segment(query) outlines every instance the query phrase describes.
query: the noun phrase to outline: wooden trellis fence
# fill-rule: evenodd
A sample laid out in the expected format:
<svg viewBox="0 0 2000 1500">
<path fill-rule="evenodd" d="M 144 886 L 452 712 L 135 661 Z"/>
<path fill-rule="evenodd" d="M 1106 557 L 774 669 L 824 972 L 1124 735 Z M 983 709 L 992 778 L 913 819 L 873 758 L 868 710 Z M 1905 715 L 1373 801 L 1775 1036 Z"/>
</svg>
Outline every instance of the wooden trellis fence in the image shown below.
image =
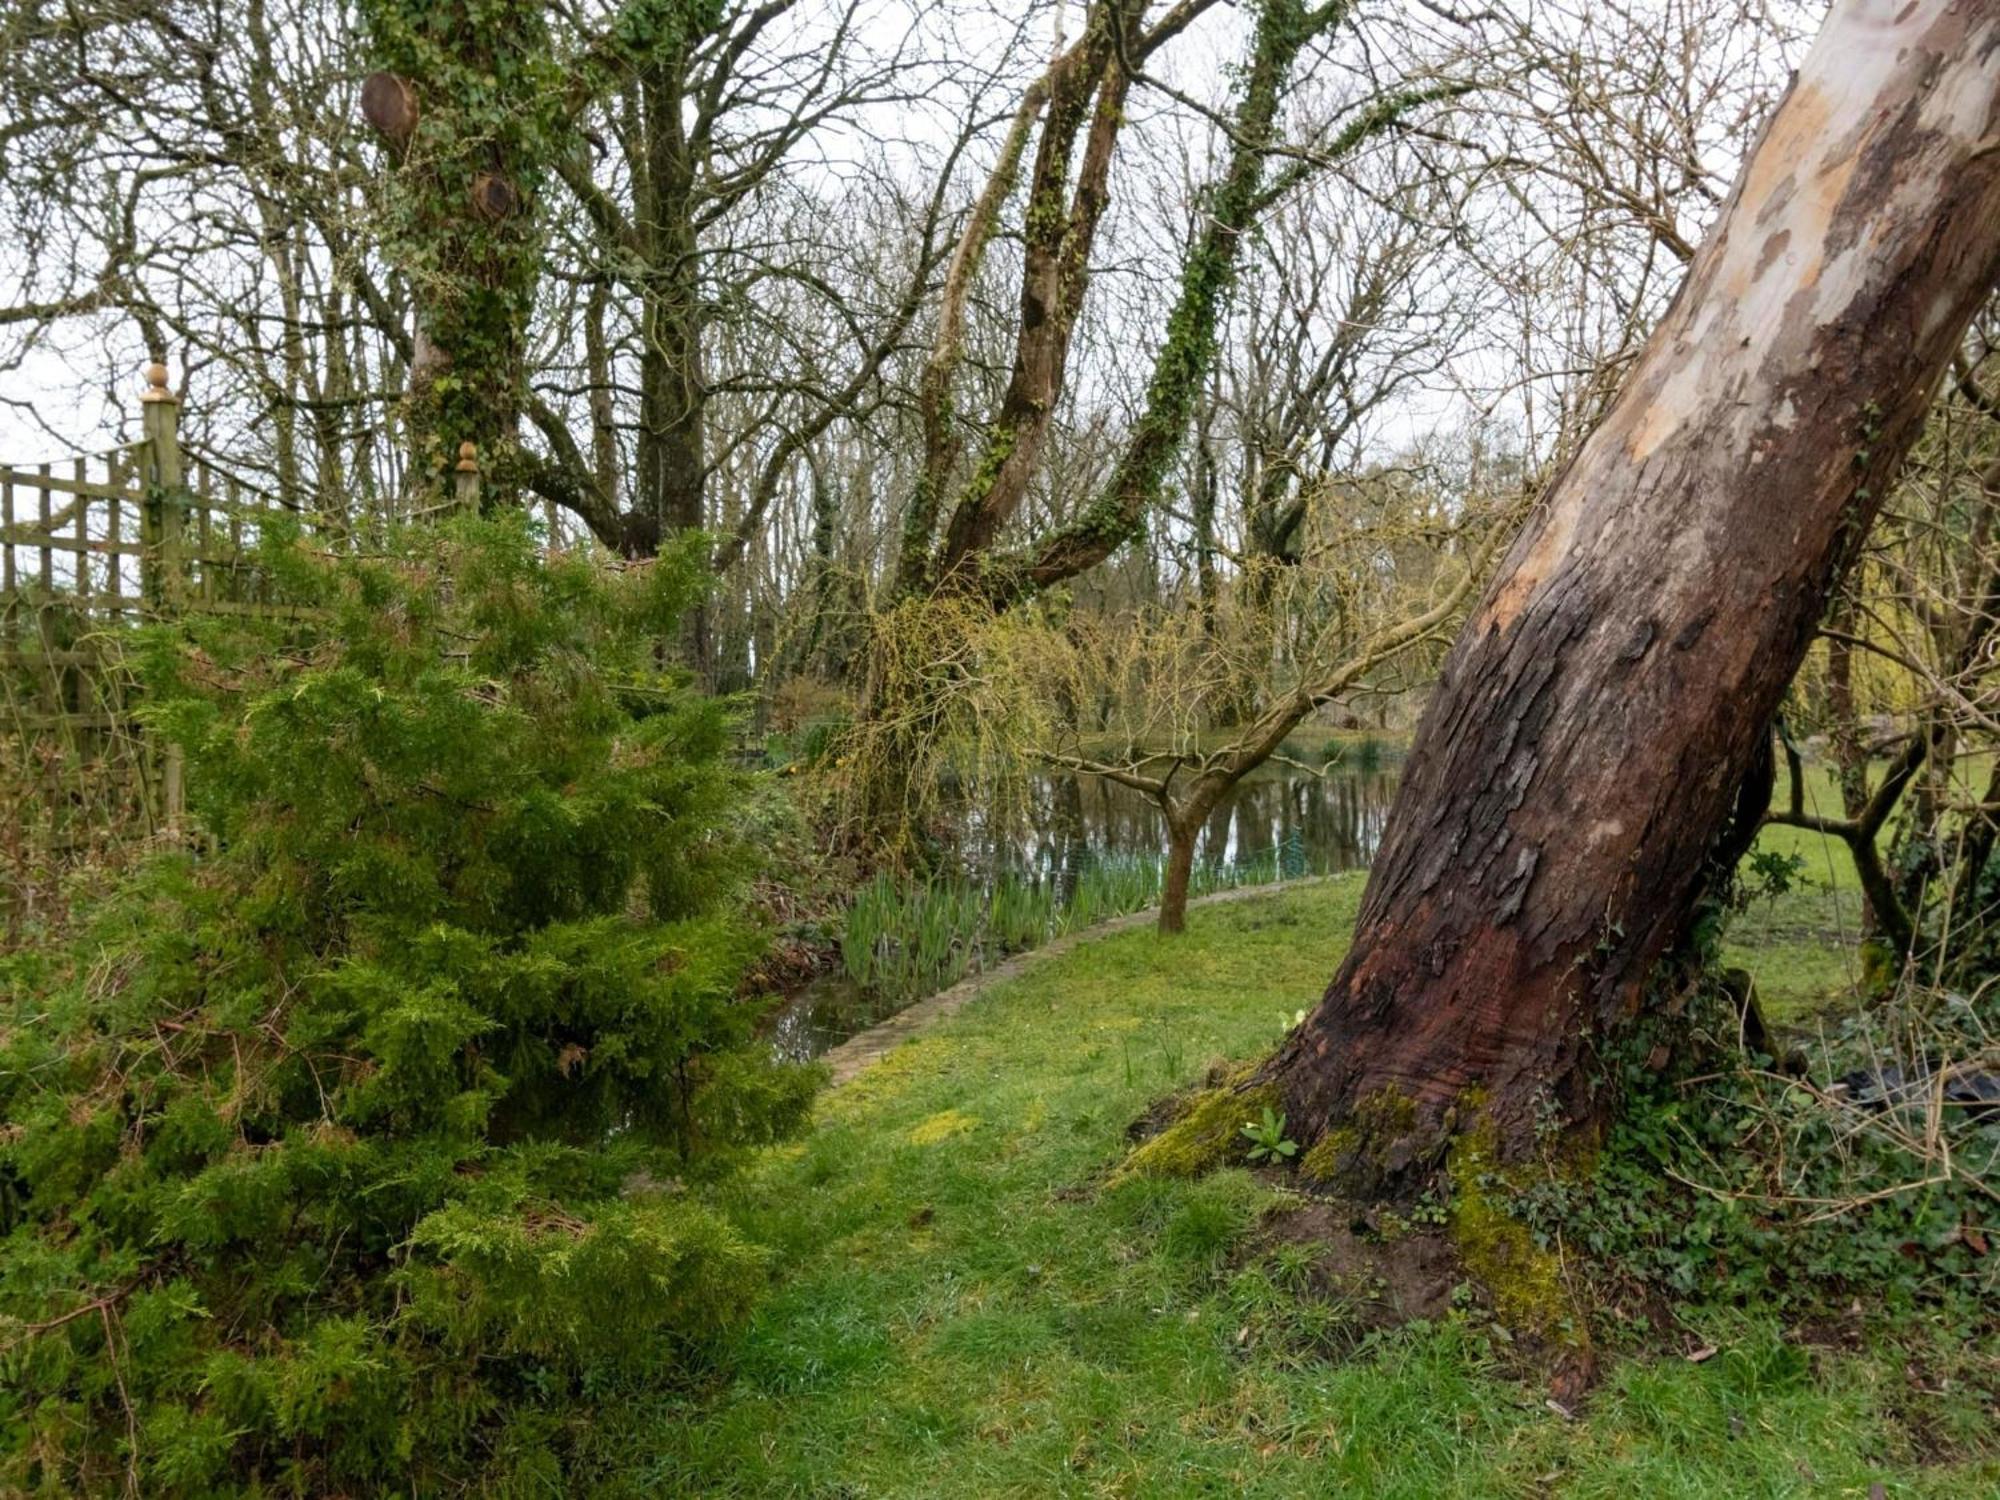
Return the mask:
<svg viewBox="0 0 2000 1500">
<path fill-rule="evenodd" d="M 131 686 L 119 647 L 132 625 L 188 612 L 275 613 L 255 558 L 257 543 L 280 507 L 203 463 L 184 464 L 179 438 L 179 407 L 162 364 L 147 367 L 141 442 L 60 465 L 0 468 L 0 778 L 7 916 L 16 923 L 66 864 L 122 833 L 171 828 L 181 811 L 180 769 L 172 753 L 155 755 L 133 722 Z"/>
</svg>

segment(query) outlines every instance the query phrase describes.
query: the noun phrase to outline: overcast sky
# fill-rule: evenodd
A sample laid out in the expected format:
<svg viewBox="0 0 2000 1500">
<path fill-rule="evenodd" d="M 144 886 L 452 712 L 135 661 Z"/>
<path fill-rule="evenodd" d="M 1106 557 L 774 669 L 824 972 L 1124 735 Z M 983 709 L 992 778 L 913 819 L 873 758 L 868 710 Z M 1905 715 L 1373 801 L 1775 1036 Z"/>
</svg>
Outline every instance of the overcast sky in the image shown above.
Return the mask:
<svg viewBox="0 0 2000 1500">
<path fill-rule="evenodd" d="M 1021 0 L 876 0 L 867 16 L 867 41 L 884 52 L 902 42 L 935 61 L 932 109 L 906 108 L 864 124 L 871 137 L 829 131 L 810 144 L 828 173 L 840 171 L 843 155 L 889 141 L 918 174 L 923 159 L 947 137 L 951 122 L 983 85 L 991 113 L 1010 101 L 1022 70 L 1052 52 L 1063 32 L 1073 32 L 1084 11 L 1083 0 L 1038 0 L 1024 12 Z M 143 353 L 129 318 L 69 322 L 50 342 L 26 352 L 16 368 L 0 370 L 0 462 L 29 463 L 102 448 L 136 436 Z M 1205 18 L 1198 30 L 1165 50 L 1158 64 L 1170 85 L 1198 98 L 1219 102 L 1227 87 L 1226 67 L 1238 55 L 1245 28 L 1242 9 L 1228 4 Z M 1409 392 L 1387 423 L 1381 441 L 1393 445 L 1468 408 L 1467 386 L 1505 384 L 1504 355 L 1499 366 Z M 1208 126 L 1190 110 L 1150 89 L 1134 97 L 1134 126 L 1122 151 L 1196 149 Z M 1379 23 L 1437 26 L 1435 13 L 1417 0 L 1375 0 L 1367 7 Z M 1159 255 L 1125 256 L 1114 241 L 1112 258 L 1125 267 L 1107 276 L 1145 275 L 1169 283 L 1174 267 Z M 0 305 L 19 300 L 0 233 Z M 1178 225 L 1142 223 L 1144 215 L 1128 215 L 1128 235 L 1179 234 Z M 1140 189 L 1121 173 L 1119 211 Z M 1028 28 L 1026 43 L 1009 57 L 1008 42 L 1022 24 Z M 165 221 L 148 226 L 153 234 L 177 234 L 180 226 Z M 1639 4 L 1672 8 L 1685 0 L 1639 0 Z M 799 23 L 808 29 L 819 19 L 808 5 Z M 169 363 L 178 381 L 180 361 L 170 350 Z M 1798 10 L 1791 0 L 1769 0 L 1774 5 Z M 1149 344 L 1150 327 L 1133 342 Z M 1092 379 L 1087 367 L 1076 378 Z"/>
</svg>

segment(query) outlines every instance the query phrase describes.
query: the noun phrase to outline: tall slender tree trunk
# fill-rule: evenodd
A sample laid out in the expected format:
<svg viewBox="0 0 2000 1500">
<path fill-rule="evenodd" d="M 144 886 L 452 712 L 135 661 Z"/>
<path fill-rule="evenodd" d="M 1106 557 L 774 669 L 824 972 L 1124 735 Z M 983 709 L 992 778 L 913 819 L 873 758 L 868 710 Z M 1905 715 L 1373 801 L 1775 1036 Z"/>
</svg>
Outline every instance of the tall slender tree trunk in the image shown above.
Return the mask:
<svg viewBox="0 0 2000 1500">
<path fill-rule="evenodd" d="M 635 184 L 635 222 L 644 264 L 639 381 L 639 428 L 635 447 L 634 520 L 626 546 L 636 554 L 649 555 L 676 536 L 708 524 L 706 424 L 708 393 L 703 354 L 709 315 L 704 297 L 702 247 L 695 223 L 697 165 L 686 127 L 690 38 L 663 49 L 641 79 L 642 169 Z M 677 642 L 683 659 L 701 680 L 712 685 L 717 671 L 716 600 L 702 600 L 689 607 Z"/>
<path fill-rule="evenodd" d="M 1849 587 L 1837 588 L 1827 610 L 1829 626 L 1842 634 L 1828 636 L 1826 694 L 1829 723 L 1828 736 L 1835 768 L 1842 813 L 1849 822 L 1861 819 L 1870 799 L 1868 780 L 1868 755 L 1854 684 L 1855 649 L 1845 637 L 1853 634 L 1858 623 Z M 1864 939 L 1874 936 L 1879 926 L 1874 904 L 1864 884 L 1859 920 Z"/>
<path fill-rule="evenodd" d="M 1854 682 L 1854 646 L 1844 637 L 1853 635 L 1859 622 L 1852 598 L 1842 589 L 1828 609 L 1828 625 L 1843 634 L 1827 639 L 1827 703 L 1830 721 L 1829 732 L 1843 814 L 1851 820 L 1860 816 L 1868 800 L 1868 755 Z"/>
<path fill-rule="evenodd" d="M 1641 1011 L 1656 965 L 1686 939 L 1737 798 L 1833 586 L 1851 561 L 1920 424 L 1937 379 L 2000 267 L 2000 6 L 1949 0 L 1844 0 L 1835 10 L 1744 169 L 1719 222 L 1609 412 L 1532 516 L 1455 646 L 1417 737 L 1360 912 L 1355 943 L 1320 1004 L 1265 1068 L 1302 1139 L 1340 1128 L 1337 1173 L 1356 1191 L 1406 1188 L 1431 1168 L 1456 1132 L 1477 1128 L 1502 1158 L 1525 1155 L 1550 1104 L 1580 1133 L 1601 1122 L 1612 1101 L 1599 1083 L 1599 1046 Z"/>
<path fill-rule="evenodd" d="M 702 372 L 699 290 L 679 269 L 649 280 L 645 320 L 645 347 L 641 360 L 640 478 L 643 501 L 662 539 L 704 525 L 706 464 L 705 437 L 706 398 Z"/>
</svg>

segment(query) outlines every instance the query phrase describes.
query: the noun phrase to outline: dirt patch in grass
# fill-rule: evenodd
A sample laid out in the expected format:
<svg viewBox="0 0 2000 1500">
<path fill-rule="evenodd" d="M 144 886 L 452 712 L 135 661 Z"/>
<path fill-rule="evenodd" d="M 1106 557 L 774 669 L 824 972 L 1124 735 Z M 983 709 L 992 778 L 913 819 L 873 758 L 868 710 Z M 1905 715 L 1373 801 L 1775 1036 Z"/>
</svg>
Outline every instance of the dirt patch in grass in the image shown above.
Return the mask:
<svg viewBox="0 0 2000 1500">
<path fill-rule="evenodd" d="M 1492 1293 L 1466 1265 L 1464 1254 L 1446 1227 L 1385 1225 L 1373 1210 L 1345 1200 L 1326 1198 L 1294 1203 L 1268 1214 L 1247 1248 L 1250 1257 L 1268 1256 L 1290 1245 L 1311 1252 L 1307 1284 L 1300 1293 L 1340 1305 L 1341 1323 L 1355 1338 L 1417 1322 L 1440 1322 L 1457 1315 L 1491 1331 L 1503 1364 L 1517 1378 L 1546 1389 L 1552 1409 L 1571 1417 L 1598 1382 L 1598 1363 L 1589 1342 L 1504 1327 Z"/>
<path fill-rule="evenodd" d="M 1859 1302 L 1847 1317 L 1831 1316 L 1801 1322 L 1789 1331 L 1788 1340 L 1806 1348 L 1818 1373 L 1825 1378 L 1843 1363 L 1873 1356 L 1884 1371 L 1895 1371 L 1884 1383 L 1879 1403 L 1906 1446 L 1898 1459 L 1928 1468 L 1992 1459 L 2000 1449 L 2000 1355 L 1991 1344 L 1974 1339 L 1957 1348 L 1913 1338 L 1871 1337 Z"/>
<path fill-rule="evenodd" d="M 1942 1467 L 1992 1458 L 1996 1447 L 1996 1424 L 2000 1424 L 2000 1368 L 1990 1359 L 1970 1367 L 1947 1371 L 1917 1352 L 1904 1364 L 1904 1386 L 1887 1394 L 1884 1406 L 1902 1429 L 1910 1448 L 1910 1458 L 1923 1467 Z"/>
<path fill-rule="evenodd" d="M 1411 1231 L 1386 1240 L 1375 1233 L 1353 1205 L 1337 1200 L 1313 1200 L 1281 1209 L 1267 1217 L 1252 1240 L 1252 1254 L 1265 1254 L 1284 1244 L 1307 1246 L 1313 1253 L 1312 1276 L 1316 1292 L 1345 1300 L 1358 1327 L 1370 1330 L 1396 1327 L 1412 1321 L 1438 1319 L 1452 1308 L 1454 1288 L 1471 1287 L 1473 1296 L 1484 1295 L 1470 1283 L 1456 1249 L 1442 1230 Z"/>
</svg>

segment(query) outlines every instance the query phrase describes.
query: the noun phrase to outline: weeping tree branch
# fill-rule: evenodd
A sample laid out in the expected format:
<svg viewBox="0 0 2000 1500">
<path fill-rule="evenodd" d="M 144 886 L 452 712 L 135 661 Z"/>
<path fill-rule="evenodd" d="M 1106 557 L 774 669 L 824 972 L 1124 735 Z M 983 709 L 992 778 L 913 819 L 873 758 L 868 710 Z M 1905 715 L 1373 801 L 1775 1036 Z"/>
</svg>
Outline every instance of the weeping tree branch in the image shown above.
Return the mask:
<svg viewBox="0 0 2000 1500">
<path fill-rule="evenodd" d="M 1443 639 L 1455 629 L 1466 599 L 1484 578 L 1499 543 L 1512 532 L 1504 522 L 1488 526 L 1484 537 L 1453 580 L 1424 608 L 1371 632 L 1340 654 L 1333 664 L 1309 673 L 1220 749 L 1191 756 L 1177 755 L 1165 776 L 1149 776 L 1141 768 L 1159 755 L 1123 765 L 1074 754 L 1058 753 L 1043 756 L 1053 765 L 1102 778 L 1144 794 L 1158 806 L 1169 830 L 1168 862 L 1159 925 L 1163 932 L 1178 932 L 1184 924 L 1195 837 L 1213 810 L 1240 781 L 1273 757 L 1308 715 L 1354 691 L 1370 674 L 1421 645 Z M 1172 784 L 1185 766 L 1192 772 L 1177 793 Z"/>
</svg>

